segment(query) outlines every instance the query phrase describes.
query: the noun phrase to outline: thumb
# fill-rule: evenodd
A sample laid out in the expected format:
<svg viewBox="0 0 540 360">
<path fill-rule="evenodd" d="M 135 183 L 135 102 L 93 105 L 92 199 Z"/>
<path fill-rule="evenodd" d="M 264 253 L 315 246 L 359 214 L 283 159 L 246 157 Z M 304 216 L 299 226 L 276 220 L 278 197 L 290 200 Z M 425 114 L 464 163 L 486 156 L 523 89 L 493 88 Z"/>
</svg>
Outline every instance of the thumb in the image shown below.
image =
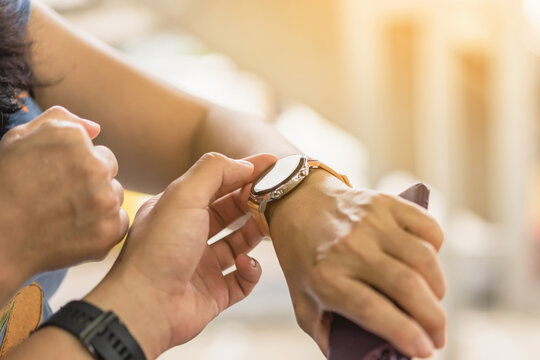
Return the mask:
<svg viewBox="0 0 540 360">
<path fill-rule="evenodd" d="M 216 199 L 241 187 L 251 181 L 251 176 L 254 170 L 254 165 L 248 161 L 242 160 L 235 160 L 218 153 L 207 153 L 202 156 L 184 175 L 169 185 L 164 194 L 164 198 L 170 199 L 183 208 L 204 208 Z"/>
</svg>

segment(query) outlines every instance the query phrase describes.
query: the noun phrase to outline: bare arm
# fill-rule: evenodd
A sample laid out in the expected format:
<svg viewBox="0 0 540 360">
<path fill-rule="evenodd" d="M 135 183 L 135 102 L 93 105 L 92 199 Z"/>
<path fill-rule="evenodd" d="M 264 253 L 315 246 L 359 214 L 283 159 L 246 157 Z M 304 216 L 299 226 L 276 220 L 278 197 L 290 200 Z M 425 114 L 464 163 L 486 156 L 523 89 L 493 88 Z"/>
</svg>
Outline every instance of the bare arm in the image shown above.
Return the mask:
<svg viewBox="0 0 540 360">
<path fill-rule="evenodd" d="M 299 152 L 267 124 L 196 98 L 146 74 L 133 66 L 115 50 L 81 32 L 75 30 L 56 14 L 38 2 L 33 2 L 28 35 L 33 44 L 32 49 L 33 64 L 37 79 L 50 85 L 36 88 L 36 99 L 43 108 L 60 105 L 81 116 L 102 124 L 102 133 L 97 141 L 109 147 L 117 156 L 120 166 L 119 178 L 126 187 L 152 193 L 159 192 L 171 181 L 180 175 L 205 152 L 214 151 L 238 158 L 261 152 L 270 152 L 282 155 Z"/>
<path fill-rule="evenodd" d="M 441 228 L 425 211 L 396 197 L 349 188 L 323 171 L 316 172 L 293 193 L 274 205 L 270 215 L 271 235 L 281 265 L 287 279 L 298 322 L 305 331 L 314 338 L 324 353 L 328 352 L 328 337 L 331 323 L 328 312 L 337 312 L 390 341 L 406 354 L 425 357 L 445 344 L 445 314 L 439 302 L 446 290 L 437 254 L 444 238 Z M 262 152 L 270 152 L 280 156 L 299 152 L 268 125 L 200 100 L 156 80 L 133 67 L 112 49 L 72 29 L 53 13 L 37 3 L 33 6 L 28 37 L 33 41 L 34 70 L 40 80 L 55 83 L 37 90 L 37 99 L 42 106 L 62 105 L 79 115 L 102 124 L 102 136 L 98 139 L 116 154 L 120 167 L 119 177 L 127 187 L 148 192 L 159 192 L 172 180 L 182 174 L 203 152 L 214 151 L 236 158 Z M 230 248 L 237 254 L 242 242 L 230 241 Z"/>
</svg>

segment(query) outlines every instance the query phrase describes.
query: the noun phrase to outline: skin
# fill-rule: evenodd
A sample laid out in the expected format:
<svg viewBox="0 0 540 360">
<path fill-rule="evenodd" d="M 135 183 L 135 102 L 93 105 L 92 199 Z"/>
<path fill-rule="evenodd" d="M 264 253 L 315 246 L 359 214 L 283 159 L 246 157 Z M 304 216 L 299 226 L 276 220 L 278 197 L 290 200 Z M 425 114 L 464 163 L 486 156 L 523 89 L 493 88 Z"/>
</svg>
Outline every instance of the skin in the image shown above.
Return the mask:
<svg viewBox="0 0 540 360">
<path fill-rule="evenodd" d="M 118 170 L 118 164 L 112 152 L 104 146 L 95 146 L 91 140 L 99 134 L 100 128 L 98 124 L 79 118 L 60 108 L 52 108 L 31 122 L 9 131 L 0 142 L 0 218 L 0 229 L 5 229 L 0 237 L 0 260 L 5 264 L 13 264 L 4 268 L 1 274 L 3 287 L 0 296 L 0 304 L 5 304 L 16 291 L 34 274 L 75 264 L 82 261 L 100 259 L 125 235 L 129 224 L 128 216 L 120 207 L 123 201 L 123 188 L 115 178 Z"/>
<path fill-rule="evenodd" d="M 261 275 L 260 265 L 244 253 L 235 257 L 230 251 L 223 251 L 228 246 L 222 241 L 208 245 L 207 239 L 223 228 L 221 214 L 226 217 L 243 212 L 237 205 L 247 199 L 247 186 L 274 158 L 270 155 L 261 155 L 238 161 L 216 153 L 209 153 L 204 155 L 188 172 L 168 186 L 165 191 L 146 202 L 138 212 L 120 256 L 107 276 L 85 299 L 101 308 L 112 309 L 123 320 L 139 343 L 148 358 L 153 359 L 169 348 L 185 343 L 200 333 L 209 322 L 225 309 L 243 299 L 251 292 Z M 21 346 L 8 354 L 7 359 L 24 359 L 38 357 L 42 359 L 87 359 L 91 358 L 85 349 L 64 332 L 53 328 L 48 328 L 39 331 Z M 222 273 L 233 265 L 237 266 L 235 270 L 226 275 Z M 255 231 L 248 239 L 255 240 L 260 234 Z M 70 351 L 57 352 L 59 345 Z M 252 246 L 246 244 L 245 252 L 251 250 Z"/>
<path fill-rule="evenodd" d="M 391 342 L 406 355 L 421 357 L 431 356 L 434 349 L 444 346 L 446 319 L 440 303 L 445 291 L 445 283 L 437 255 L 444 238 L 441 228 L 429 214 L 418 206 L 393 196 L 360 189 L 350 189 L 323 170 L 316 170 L 290 195 L 270 206 L 268 216 L 273 244 L 287 280 L 298 323 L 317 343 L 326 355 L 332 312 L 340 313 Z M 120 163 L 118 177 L 127 188 L 158 194 L 173 180 L 183 175 L 202 154 L 215 151 L 233 158 L 241 158 L 263 152 L 272 153 L 279 157 L 300 152 L 289 144 L 269 125 L 195 98 L 146 75 L 132 66 L 116 52 L 83 34 L 74 31 L 57 16 L 38 3 L 34 2 L 27 36 L 33 43 L 32 57 L 36 75 L 43 81 L 50 81 L 51 85 L 37 89 L 36 98 L 43 109 L 60 104 L 79 116 L 98 122 L 103 130 L 96 141 L 110 148 Z M 242 230 L 232 235 L 221 244 L 237 262 L 262 238 L 251 220 Z M 47 340 L 67 337 L 53 328 L 31 337 L 29 351 L 46 352 Z M 155 344 L 145 345 L 149 355 L 196 335 L 202 327 L 194 326 L 190 336 L 170 336 L 177 341 L 163 341 L 163 335 L 156 335 Z M 122 284 L 121 275 L 110 275 L 98 295 L 122 299 L 111 284 Z M 119 314 L 136 334 L 139 325 L 133 321 L 126 305 Z M 141 295 L 139 309 L 148 309 L 145 313 L 152 314 L 148 304 L 154 299 Z M 238 216 L 247 210 L 245 204 L 237 206 L 244 211 L 231 213 Z M 164 206 L 169 210 L 155 213 L 175 212 L 175 206 Z M 234 218 L 223 217 L 221 227 Z M 179 216 L 170 222 L 183 221 Z"/>
</svg>

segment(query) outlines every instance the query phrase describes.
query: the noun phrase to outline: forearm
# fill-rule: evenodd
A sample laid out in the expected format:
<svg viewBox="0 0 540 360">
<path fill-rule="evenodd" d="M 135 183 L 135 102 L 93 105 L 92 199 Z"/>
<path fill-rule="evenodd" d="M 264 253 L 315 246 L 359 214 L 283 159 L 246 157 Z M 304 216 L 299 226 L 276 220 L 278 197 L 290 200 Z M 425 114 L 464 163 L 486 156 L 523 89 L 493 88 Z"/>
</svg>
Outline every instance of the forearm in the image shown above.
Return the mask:
<svg viewBox="0 0 540 360">
<path fill-rule="evenodd" d="M 16 348 L 9 352 L 3 359 L 7 360 L 30 359 L 55 360 L 92 360 L 93 358 L 77 339 L 72 335 L 58 328 L 49 327 L 35 333 L 28 339 Z"/>
<path fill-rule="evenodd" d="M 279 157 L 299 153 L 299 150 L 282 137 L 273 126 L 258 119 L 226 109 L 215 106 L 209 107 L 208 115 L 203 118 L 199 124 L 193 138 L 192 147 L 193 162 L 206 152 L 214 151 L 222 153 L 230 157 L 239 158 L 248 156 L 259 153 L 272 153 Z"/>
<path fill-rule="evenodd" d="M 269 152 L 281 155 L 299 152 L 270 125 L 246 115 L 233 112 L 189 95 L 146 74 L 130 64 L 118 52 L 80 32 L 75 31 L 57 15 L 38 3 L 33 3 L 28 37 L 32 42 L 32 57 L 36 77 L 47 85 L 36 88 L 36 97 L 40 105 L 44 108 L 60 104 L 80 116 L 96 121 L 102 125 L 102 132 L 97 140 L 110 148 L 118 158 L 120 166 L 119 179 L 128 188 L 153 193 L 161 191 L 165 186 L 188 169 L 201 154 L 210 151 L 217 151 L 232 157 L 243 157 L 262 152 Z"/>
<path fill-rule="evenodd" d="M 137 291 L 133 291 L 133 285 L 121 277 L 110 273 L 84 300 L 96 306 L 104 311 L 113 311 L 125 325 L 131 334 L 140 345 L 148 359 L 154 359 L 169 346 L 168 324 L 155 300 L 150 295 L 151 291 L 134 285 Z M 8 353 L 7 360 L 27 359 L 60 360 L 89 360 L 93 358 L 88 351 L 75 336 L 62 329 L 53 326 L 49 326 L 35 332 L 24 342 Z"/>
<path fill-rule="evenodd" d="M 38 81 L 45 84 L 35 88 L 36 100 L 43 109 L 60 104 L 81 117 L 93 120 L 101 125 L 102 131 L 96 142 L 106 145 L 115 153 L 120 165 L 118 178 L 128 188 L 148 192 L 159 192 L 171 181 L 191 166 L 191 139 L 199 121 L 206 115 L 208 108 L 201 102 L 177 89 L 144 73 L 129 63 L 119 52 L 81 32 L 76 30 L 59 16 L 38 2 L 33 2 L 28 31 L 28 37 L 32 44 L 32 60 L 34 73 Z"/>
</svg>

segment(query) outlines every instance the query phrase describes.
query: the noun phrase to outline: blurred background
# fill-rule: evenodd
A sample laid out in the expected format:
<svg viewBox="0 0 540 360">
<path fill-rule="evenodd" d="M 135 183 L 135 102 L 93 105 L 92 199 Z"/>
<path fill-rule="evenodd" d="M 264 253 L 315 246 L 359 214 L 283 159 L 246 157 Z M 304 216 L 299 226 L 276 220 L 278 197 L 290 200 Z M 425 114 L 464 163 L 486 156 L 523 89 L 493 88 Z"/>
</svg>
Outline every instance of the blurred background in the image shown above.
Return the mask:
<svg viewBox="0 0 540 360">
<path fill-rule="evenodd" d="M 450 287 L 444 303 L 449 316 L 449 344 L 434 359 L 540 359 L 540 91 L 540 0 L 108 0 L 45 0 L 71 22 L 118 49 L 140 67 L 189 92 L 273 123 L 287 138 L 305 152 L 348 174 L 354 185 L 397 193 L 420 179 L 432 187 L 431 210 L 445 227 L 447 239 L 441 255 Z M 226 312 L 195 340 L 163 355 L 160 359 L 323 359 L 314 342 L 296 326 L 284 279 L 269 242 L 254 251 L 264 270 L 262 281 L 249 299 Z M 103 262 L 75 267 L 52 302 L 57 307 L 70 298 L 81 296 L 98 282 L 111 264 L 117 251 Z M 125 206 L 132 215 L 146 197 L 129 193 Z"/>
</svg>

